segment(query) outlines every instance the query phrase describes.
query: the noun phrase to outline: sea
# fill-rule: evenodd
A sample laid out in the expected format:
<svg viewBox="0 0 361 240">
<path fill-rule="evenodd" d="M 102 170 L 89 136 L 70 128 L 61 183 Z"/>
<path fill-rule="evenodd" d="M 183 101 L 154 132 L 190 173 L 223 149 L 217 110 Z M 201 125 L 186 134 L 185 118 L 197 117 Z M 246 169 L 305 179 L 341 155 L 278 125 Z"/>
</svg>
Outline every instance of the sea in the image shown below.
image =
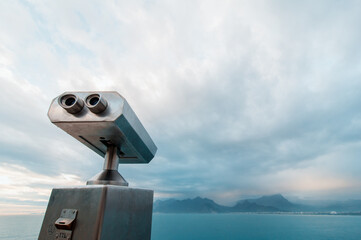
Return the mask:
<svg viewBox="0 0 361 240">
<path fill-rule="evenodd" d="M 278 240 L 361 240 L 361 216 L 323 215 L 298 215 L 276 214 L 153 214 L 152 233 L 152 240 L 236 240 L 240 239 L 245 240 L 267 240 L 271 239 Z M 30 240 L 37 239 L 43 217 L 39 215 L 29 215 L 25 216 L 0 216 L 0 239 L 9 240 Z"/>
</svg>

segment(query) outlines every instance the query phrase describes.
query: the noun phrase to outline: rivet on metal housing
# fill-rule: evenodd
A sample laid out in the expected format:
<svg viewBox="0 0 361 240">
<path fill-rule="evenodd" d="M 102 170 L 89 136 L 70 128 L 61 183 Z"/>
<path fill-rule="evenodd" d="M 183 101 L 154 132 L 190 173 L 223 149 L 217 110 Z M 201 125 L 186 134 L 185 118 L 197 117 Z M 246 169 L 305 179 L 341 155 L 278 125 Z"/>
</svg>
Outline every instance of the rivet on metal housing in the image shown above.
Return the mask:
<svg viewBox="0 0 361 240">
<path fill-rule="evenodd" d="M 85 101 L 86 106 L 88 107 L 90 111 L 96 114 L 103 112 L 107 107 L 108 104 L 106 100 L 99 94 L 92 94 L 88 96 Z"/>
<path fill-rule="evenodd" d="M 68 112 L 72 114 L 75 114 L 79 112 L 83 109 L 84 105 L 84 104 L 83 100 L 79 98 L 75 95 L 71 94 L 64 94 L 63 96 L 59 97 L 59 99 L 58 101 L 61 106 L 62 107 Z"/>
</svg>

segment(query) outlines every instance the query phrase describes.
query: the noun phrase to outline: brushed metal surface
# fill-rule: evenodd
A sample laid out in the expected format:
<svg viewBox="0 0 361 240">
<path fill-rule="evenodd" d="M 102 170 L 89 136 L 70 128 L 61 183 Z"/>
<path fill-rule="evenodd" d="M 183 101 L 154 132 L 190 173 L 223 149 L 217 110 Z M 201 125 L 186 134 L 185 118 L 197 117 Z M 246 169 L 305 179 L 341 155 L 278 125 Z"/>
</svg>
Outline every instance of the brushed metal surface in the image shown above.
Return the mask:
<svg viewBox="0 0 361 240">
<path fill-rule="evenodd" d="M 99 186 L 95 185 L 77 188 L 57 188 L 52 191 L 48 205 L 38 239 L 41 240 L 51 240 L 55 239 L 55 223 L 63 209 L 77 209 L 76 223 L 72 231 L 72 240 L 112 240 L 116 239 L 127 240 L 149 240 L 151 237 L 151 228 L 153 200 L 153 191 L 119 186 Z"/>
<path fill-rule="evenodd" d="M 48 113 L 49 119 L 57 126 L 81 142 L 104 158 L 107 150 L 107 142 L 117 146 L 121 151 L 119 163 L 149 163 L 153 158 L 157 150 L 156 146 L 136 115 L 127 102 L 119 93 L 111 91 L 101 91 L 97 92 L 67 92 L 55 98 L 51 104 Z M 85 105 L 79 113 L 70 113 L 59 104 L 59 98 L 65 94 L 71 94 L 84 101 L 86 100 L 89 95 L 96 94 L 100 94 L 102 98 L 106 100 L 107 106 L 103 112 L 97 113 L 93 113 Z"/>
</svg>

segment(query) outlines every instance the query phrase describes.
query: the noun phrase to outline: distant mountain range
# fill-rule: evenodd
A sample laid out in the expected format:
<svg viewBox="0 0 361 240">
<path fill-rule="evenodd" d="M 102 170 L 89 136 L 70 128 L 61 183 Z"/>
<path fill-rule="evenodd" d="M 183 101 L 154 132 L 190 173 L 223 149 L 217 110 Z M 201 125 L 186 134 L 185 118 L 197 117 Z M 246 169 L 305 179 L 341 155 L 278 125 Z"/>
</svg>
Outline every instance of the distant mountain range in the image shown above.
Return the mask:
<svg viewBox="0 0 361 240">
<path fill-rule="evenodd" d="M 198 197 L 191 199 L 178 200 L 174 199 L 164 200 L 158 200 L 154 202 L 153 211 L 160 213 L 221 213 L 244 212 L 261 212 L 266 213 L 289 212 L 345 212 L 350 213 L 361 212 L 361 200 L 354 200 L 338 202 L 328 206 L 316 206 L 297 204 L 291 202 L 285 198 L 280 193 L 275 195 L 264 196 L 254 199 L 246 199 L 238 201 L 233 207 L 224 206 L 216 203 L 212 199 Z"/>
</svg>

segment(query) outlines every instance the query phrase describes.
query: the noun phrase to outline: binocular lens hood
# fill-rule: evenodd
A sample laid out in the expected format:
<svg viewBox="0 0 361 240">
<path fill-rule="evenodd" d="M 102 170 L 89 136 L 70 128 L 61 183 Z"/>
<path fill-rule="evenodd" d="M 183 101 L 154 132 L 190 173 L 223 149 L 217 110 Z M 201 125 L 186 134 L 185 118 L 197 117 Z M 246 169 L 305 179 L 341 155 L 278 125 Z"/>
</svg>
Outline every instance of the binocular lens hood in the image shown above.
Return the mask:
<svg viewBox="0 0 361 240">
<path fill-rule="evenodd" d="M 59 104 L 68 112 L 72 114 L 75 114 L 79 112 L 83 109 L 84 105 L 84 104 L 83 100 L 77 97 L 76 95 L 72 94 L 64 94 L 58 98 L 59 100 Z"/>
<path fill-rule="evenodd" d="M 91 94 L 86 98 L 85 103 L 89 110 L 94 113 L 97 114 L 102 112 L 106 109 L 108 104 L 106 100 L 99 94 Z"/>
</svg>

